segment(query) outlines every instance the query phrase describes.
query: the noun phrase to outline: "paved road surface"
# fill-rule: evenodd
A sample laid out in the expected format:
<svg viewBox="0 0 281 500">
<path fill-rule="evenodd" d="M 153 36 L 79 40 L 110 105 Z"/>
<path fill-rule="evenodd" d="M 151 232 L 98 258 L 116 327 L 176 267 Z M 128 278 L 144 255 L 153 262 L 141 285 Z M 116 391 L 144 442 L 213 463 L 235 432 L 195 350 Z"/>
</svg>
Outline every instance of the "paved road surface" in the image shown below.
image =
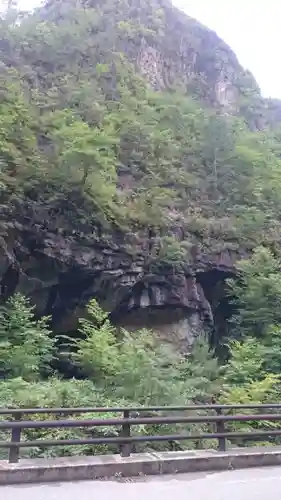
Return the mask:
<svg viewBox="0 0 281 500">
<path fill-rule="evenodd" d="M 0 500 L 75 500 L 79 498 L 87 500 L 97 499 L 106 500 L 150 500 L 260 500 L 281 500 L 281 467 L 271 468 L 253 469 L 215 473 L 204 473 L 150 478 L 135 482 L 131 481 L 127 482 L 99 481 L 45 485 L 0 487 Z"/>
</svg>

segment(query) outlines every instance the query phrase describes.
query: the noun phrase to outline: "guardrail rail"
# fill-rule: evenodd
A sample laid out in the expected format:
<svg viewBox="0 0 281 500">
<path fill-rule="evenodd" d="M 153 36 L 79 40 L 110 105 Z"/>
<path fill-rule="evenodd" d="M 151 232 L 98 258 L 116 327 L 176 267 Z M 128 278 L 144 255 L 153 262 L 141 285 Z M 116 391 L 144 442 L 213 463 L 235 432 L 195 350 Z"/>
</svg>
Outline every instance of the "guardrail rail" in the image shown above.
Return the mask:
<svg viewBox="0 0 281 500">
<path fill-rule="evenodd" d="M 104 408 L 35 408 L 31 409 L 19 408 L 0 409 L 0 417 L 8 418 L 0 421 L 0 430 L 11 430 L 10 441 L 0 441 L 0 448 L 8 449 L 8 459 L 10 463 L 16 463 L 20 460 L 20 448 L 67 446 L 80 445 L 115 444 L 120 447 L 122 456 L 127 457 L 132 453 L 132 445 L 139 442 L 143 442 L 195 440 L 212 440 L 217 439 L 218 443 L 217 447 L 218 451 L 226 451 L 227 439 L 244 438 L 248 439 L 259 438 L 269 438 L 281 436 L 281 427 L 268 430 L 259 429 L 247 432 L 227 431 L 226 423 L 235 422 L 281 422 L 281 404 L 243 405 L 224 405 L 213 404 L 209 405 L 197 405 L 168 407 Z M 94 437 L 82 439 L 22 440 L 22 434 L 25 429 L 74 428 L 106 427 L 120 428 L 119 436 L 99 437 Z M 159 424 L 195 424 L 204 423 L 213 425 L 214 431 L 203 433 L 197 433 L 189 432 L 184 434 L 142 435 L 132 435 L 132 426 Z M 75 415 L 99 414 L 114 413 L 121 414 L 120 418 L 74 419 Z M 29 416 L 42 415 L 59 416 L 59 419 L 33 420 L 28 420 Z M 232 415 L 233 410 L 243 411 L 255 410 L 256 413 L 247 414 L 237 413 Z M 207 414 L 198 414 L 203 411 Z"/>
</svg>

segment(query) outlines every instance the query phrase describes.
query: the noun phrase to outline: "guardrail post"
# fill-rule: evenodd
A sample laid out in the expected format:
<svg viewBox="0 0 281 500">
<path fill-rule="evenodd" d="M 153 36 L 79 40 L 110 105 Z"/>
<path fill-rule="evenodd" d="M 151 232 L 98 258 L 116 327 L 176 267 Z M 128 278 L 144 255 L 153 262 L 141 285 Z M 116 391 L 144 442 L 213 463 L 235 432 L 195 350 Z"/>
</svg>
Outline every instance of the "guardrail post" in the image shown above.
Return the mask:
<svg viewBox="0 0 281 500">
<path fill-rule="evenodd" d="M 121 444 L 121 456 L 124 457 L 129 457 L 131 453 L 131 443 L 125 443 L 127 442 Z M 122 437 L 130 437 L 130 424 L 125 423 L 123 424 L 122 425 L 122 431 L 121 433 Z M 123 418 L 130 418 L 130 411 L 128 410 L 124 410 L 123 414 Z"/>
<path fill-rule="evenodd" d="M 9 448 L 9 458 L 8 456 L 9 463 L 18 463 L 19 459 L 19 454 L 20 450 L 19 447 L 13 446 Z M 11 428 L 11 443 L 18 442 L 20 442 L 21 436 L 21 430 L 23 430 L 19 427 L 15 428 Z M 16 422 L 20 421 L 22 416 L 21 413 L 17 413 L 15 414 L 14 415 L 14 421 Z"/>
<path fill-rule="evenodd" d="M 226 438 L 224 437 L 219 437 L 218 440 L 218 450 L 221 451 L 226 451 L 227 446 L 226 445 Z M 225 428 L 224 421 L 218 420 L 216 423 L 217 433 L 225 433 Z M 216 411 L 217 415 L 222 415 L 222 410 L 221 408 L 217 408 Z"/>
</svg>

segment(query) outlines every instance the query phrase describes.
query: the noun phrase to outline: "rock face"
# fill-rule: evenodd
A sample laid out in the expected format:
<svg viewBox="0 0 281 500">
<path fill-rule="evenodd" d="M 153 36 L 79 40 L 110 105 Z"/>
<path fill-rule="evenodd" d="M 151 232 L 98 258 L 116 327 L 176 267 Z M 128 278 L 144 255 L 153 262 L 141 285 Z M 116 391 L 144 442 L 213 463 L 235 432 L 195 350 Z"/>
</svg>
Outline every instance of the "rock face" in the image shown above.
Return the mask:
<svg viewBox="0 0 281 500">
<path fill-rule="evenodd" d="M 133 42 L 121 47 L 135 64 L 138 71 L 142 74 L 155 90 L 170 89 L 176 85 L 189 94 L 193 95 L 200 99 L 206 104 L 226 114 L 236 114 L 244 117 L 252 129 L 261 129 L 281 121 L 280 112 L 280 101 L 262 98 L 259 88 L 253 76 L 249 71 L 242 68 L 236 56 L 229 46 L 218 37 L 216 33 L 171 5 L 170 0 L 157 0 L 148 2 L 147 7 L 143 9 L 139 19 L 145 26 L 149 25 L 151 31 L 155 33 L 155 24 L 149 22 L 149 13 L 157 21 L 161 20 L 163 24 L 161 33 L 147 35 L 136 37 Z M 128 20 L 135 24 L 135 4 L 140 2 L 133 1 L 128 12 Z M 254 110 L 245 109 L 244 101 L 251 92 L 254 102 Z"/>
<path fill-rule="evenodd" d="M 150 268 L 151 248 L 148 234 L 134 234 L 120 235 L 118 231 L 112 230 L 107 234 L 95 226 L 88 230 L 87 239 L 77 235 L 68 220 L 62 219 L 58 225 L 52 223 L 57 214 L 48 212 L 47 207 L 35 208 L 36 202 L 32 208 L 21 206 L 17 212 L 6 216 L 8 224 L 0 243 L 0 296 L 2 303 L 15 292 L 27 294 L 35 304 L 37 313 L 52 316 L 53 326 L 56 331 L 75 331 L 77 317 L 83 313 L 83 308 L 91 298 L 96 298 L 102 304 L 116 324 L 133 329 L 143 327 L 152 328 L 159 337 L 185 351 L 205 331 L 220 328 L 228 314 L 223 295 L 223 284 L 226 278 L 234 274 L 236 260 L 241 257 L 241 252 L 227 250 L 202 253 L 195 245 L 191 250 L 191 258 L 180 271 L 167 267 L 156 273 Z M 165 0 L 144 3 L 139 0 L 127 1 L 121 14 L 107 17 L 104 29 L 104 40 L 110 40 L 113 31 L 119 34 L 114 39 L 114 50 L 125 53 L 141 75 L 145 77 L 154 90 L 163 90 L 178 85 L 188 94 L 194 95 L 218 111 L 228 114 L 242 113 L 240 99 L 243 94 L 242 81 L 245 75 L 232 51 L 217 35 L 174 8 Z M 49 1 L 42 11 L 43 16 L 56 20 L 63 2 Z M 125 20 L 129 30 L 137 24 L 138 30 L 133 37 L 121 37 L 120 31 Z M 110 2 L 101 2 L 92 0 L 91 4 L 105 10 Z M 120 181 L 125 189 L 130 182 L 129 177 Z M 247 75 L 251 85 L 256 86 L 252 76 Z M 39 77 L 46 77 L 44 67 Z M 14 224 L 9 228 L 9 219 Z M 161 29 L 157 22 L 161 18 Z"/>
<path fill-rule="evenodd" d="M 211 30 L 173 6 L 170 0 L 120 0 L 115 3 L 111 0 L 84 0 L 85 4 L 95 8 L 106 20 L 102 26 L 105 46 L 111 44 L 115 51 L 125 54 L 128 59 L 134 63 L 137 70 L 151 85 L 154 90 L 168 89 L 177 86 L 188 94 L 200 99 L 206 104 L 226 114 L 238 114 L 244 116 L 253 128 L 261 128 L 276 119 L 280 122 L 280 102 L 263 99 L 257 84 L 252 74 L 242 68 L 235 54 L 228 45 Z M 63 0 L 48 0 L 42 11 L 42 17 L 56 22 L 62 16 L 66 15 L 67 7 Z M 243 102 L 249 91 L 254 95 L 256 112 L 249 114 L 249 110 L 245 110 Z"/>
<path fill-rule="evenodd" d="M 71 331 L 77 328 L 77 318 L 84 313 L 84 307 L 90 299 L 96 298 L 109 313 L 114 324 L 133 330 L 141 327 L 152 328 L 161 339 L 171 343 L 181 350 L 186 350 L 199 335 L 215 327 L 214 321 L 221 298 L 213 302 L 215 288 L 223 284 L 224 279 L 234 273 L 234 263 L 238 256 L 227 253 L 216 255 L 201 255 L 195 252 L 195 260 L 187 265 L 185 270 L 178 272 L 168 267 L 161 272 L 153 273 L 148 266 L 149 254 L 147 247 L 148 239 L 143 235 L 133 235 L 129 253 L 127 243 L 115 233 L 98 238 L 94 232 L 92 242 L 79 241 L 69 234 L 57 234 L 53 231 L 42 227 L 42 219 L 23 217 L 17 232 L 11 231 L 1 246 L 1 302 L 16 292 L 27 294 L 35 305 L 38 315 L 52 315 L 53 326 L 56 331 Z"/>
<path fill-rule="evenodd" d="M 142 39 L 138 52 L 137 68 L 155 90 L 161 90 L 169 88 L 178 83 L 184 88 L 197 95 L 213 107 L 217 107 L 226 112 L 232 113 L 239 110 L 238 100 L 237 81 L 241 72 L 241 68 L 235 56 L 227 46 L 213 33 L 192 19 L 182 14 L 179 17 L 177 9 L 169 9 L 170 15 L 165 12 L 167 17 L 166 32 L 162 42 L 158 40 L 153 45 Z M 193 35 L 198 41 L 196 49 L 192 46 L 191 39 Z M 173 34 L 177 29 L 181 34 L 177 39 Z"/>
</svg>

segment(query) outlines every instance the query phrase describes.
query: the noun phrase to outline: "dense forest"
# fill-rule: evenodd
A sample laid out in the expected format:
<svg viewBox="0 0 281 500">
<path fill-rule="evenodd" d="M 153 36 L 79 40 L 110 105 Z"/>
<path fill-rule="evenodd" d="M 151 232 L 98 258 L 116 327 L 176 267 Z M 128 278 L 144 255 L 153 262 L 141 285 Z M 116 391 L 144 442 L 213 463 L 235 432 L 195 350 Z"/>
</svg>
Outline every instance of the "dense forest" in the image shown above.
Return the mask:
<svg viewBox="0 0 281 500">
<path fill-rule="evenodd" d="M 216 400 L 228 403 L 262 403 L 279 401 L 281 362 L 281 245 L 281 153 L 280 103 L 262 98 L 252 76 L 240 67 L 233 53 L 215 34 L 172 7 L 166 0 L 49 1 L 33 13 L 23 13 L 10 5 L 0 19 L 0 384 L 0 407 L 170 405 Z M 160 340 L 147 327 L 132 331 L 122 326 L 122 315 L 132 300 L 132 290 L 141 285 L 148 291 L 150 307 L 157 305 L 157 315 L 166 307 L 180 307 L 187 316 L 193 307 L 200 316 L 202 331 L 191 349 L 182 351 Z M 79 449 L 25 450 L 29 456 L 105 451 L 100 447 Z M 190 277 L 196 289 L 196 300 L 172 292 Z M 44 437 L 71 437 L 73 430 L 44 430 Z M 215 89 L 228 78 L 228 99 L 222 99 Z M 220 295 L 216 306 L 214 285 L 209 283 L 211 274 L 219 281 Z M 169 282 L 169 300 L 158 299 Z M 173 447 L 199 446 L 197 442 L 179 443 Z M 36 438 L 41 431 L 27 430 L 28 435 Z M 158 426 L 140 432 L 160 432 Z M 61 326 L 66 317 L 72 326 Z M 179 62 L 172 65 L 175 52 Z M 106 433 L 101 427 L 95 433 Z"/>
</svg>

